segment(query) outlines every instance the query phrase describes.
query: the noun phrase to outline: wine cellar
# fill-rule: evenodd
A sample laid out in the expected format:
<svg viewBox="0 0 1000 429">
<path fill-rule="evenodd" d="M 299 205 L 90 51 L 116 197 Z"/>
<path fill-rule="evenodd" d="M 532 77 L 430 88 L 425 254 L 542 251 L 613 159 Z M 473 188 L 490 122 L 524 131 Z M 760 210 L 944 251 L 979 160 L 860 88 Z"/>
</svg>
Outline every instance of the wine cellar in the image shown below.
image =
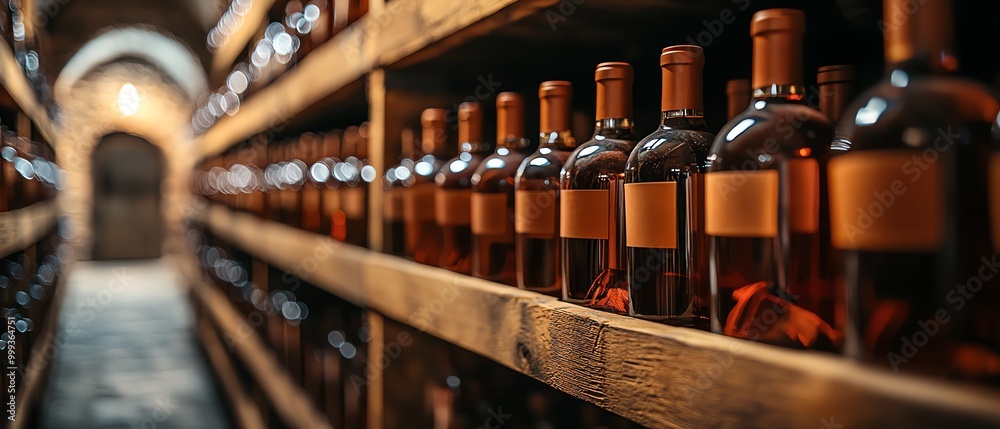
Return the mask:
<svg viewBox="0 0 1000 429">
<path fill-rule="evenodd" d="M 1000 427 L 1000 224 L 1000 59 L 989 51 L 1000 3 L 949 0 L 462 0 L 4 0 L 0 2 L 0 190 L 0 284 L 5 428 L 473 428 Z"/>
</svg>

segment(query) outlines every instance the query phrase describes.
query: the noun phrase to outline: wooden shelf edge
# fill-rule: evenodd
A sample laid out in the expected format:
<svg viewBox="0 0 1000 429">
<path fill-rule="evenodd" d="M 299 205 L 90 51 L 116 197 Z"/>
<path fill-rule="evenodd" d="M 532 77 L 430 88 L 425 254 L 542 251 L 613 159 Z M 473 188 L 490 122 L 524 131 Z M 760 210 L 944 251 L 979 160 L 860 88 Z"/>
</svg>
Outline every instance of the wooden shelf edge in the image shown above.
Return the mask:
<svg viewBox="0 0 1000 429">
<path fill-rule="evenodd" d="M 21 418 L 10 424 L 10 429 L 23 429 L 31 419 L 31 413 L 36 402 L 44 390 L 44 384 L 48 379 L 52 358 L 52 356 L 45 356 L 46 348 L 52 351 L 52 344 L 58 331 L 59 315 L 66 289 L 65 277 L 62 277 L 55 291 L 44 326 L 44 331 L 30 352 L 33 358 L 26 368 L 25 373 L 30 369 L 33 375 L 32 377 L 23 379 L 26 383 L 22 385 L 16 401 Z M 64 268 L 63 273 L 68 272 L 72 267 L 68 264 Z"/>
<path fill-rule="evenodd" d="M 499 15 L 488 24 L 493 28 L 521 18 L 527 14 L 558 2 L 558 0 L 473 0 L 458 2 L 447 0 L 395 0 L 363 17 L 314 50 L 273 83 L 245 101 L 236 115 L 224 117 L 206 131 L 199 139 L 200 155 L 202 159 L 217 155 L 241 140 L 273 127 L 280 126 L 283 122 L 376 69 L 396 62 L 492 16 Z"/>
<path fill-rule="evenodd" d="M 307 395 L 282 368 L 274 354 L 267 349 L 261 340 L 224 295 L 217 291 L 214 286 L 195 269 L 194 261 L 178 264 L 190 286 L 191 295 L 198 306 L 203 310 L 222 337 L 230 339 L 229 343 L 238 357 L 248 369 L 283 421 L 294 427 L 311 428 L 332 428 L 325 416 L 313 407 Z"/>
<path fill-rule="evenodd" d="M 544 296 L 346 245 L 217 206 L 209 206 L 201 220 L 214 233 L 284 271 L 298 266 L 294 255 L 307 255 L 321 251 L 332 255 L 308 275 L 308 281 L 354 303 L 486 357 L 535 378 L 551 386 L 650 427 L 677 427 L 730 425 L 762 427 L 823 426 L 822 421 L 860 427 L 902 423 L 912 427 L 936 427 L 958 423 L 970 426 L 1000 424 L 1000 392 L 988 388 L 900 374 L 825 353 L 789 350 L 592 310 Z M 282 245 L 252 244 L 263 237 Z"/>
<path fill-rule="evenodd" d="M 5 257 L 15 252 L 23 250 L 41 240 L 55 225 L 57 217 L 57 208 L 54 201 L 46 201 L 21 209 L 4 212 L 0 212 L 0 258 Z"/>
<path fill-rule="evenodd" d="M 4 40 L 0 40 L 0 82 L 19 106 L 34 123 L 45 140 L 54 147 L 56 146 L 55 136 L 56 136 L 54 124 L 47 111 L 35 94 L 15 57 L 11 46 Z"/>
</svg>

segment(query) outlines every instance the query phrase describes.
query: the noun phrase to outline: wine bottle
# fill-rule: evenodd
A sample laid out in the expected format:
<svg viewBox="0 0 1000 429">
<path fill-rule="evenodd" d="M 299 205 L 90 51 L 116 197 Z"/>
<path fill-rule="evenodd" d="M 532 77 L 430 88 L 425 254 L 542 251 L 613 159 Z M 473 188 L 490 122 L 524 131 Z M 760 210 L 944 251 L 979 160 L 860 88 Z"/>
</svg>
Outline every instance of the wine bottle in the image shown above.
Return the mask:
<svg viewBox="0 0 1000 429">
<path fill-rule="evenodd" d="M 322 234 L 333 237 L 333 220 L 341 210 L 340 197 L 340 187 L 342 183 L 334 174 L 335 167 L 341 162 L 342 137 L 342 131 L 334 130 L 326 133 L 323 139 L 323 157 L 320 161 L 328 172 L 321 196 L 321 223 L 320 230 Z M 317 168 L 324 169 L 322 166 Z"/>
<path fill-rule="evenodd" d="M 403 184 L 406 188 L 404 192 L 404 213 L 406 236 L 406 254 L 416 262 L 438 267 L 441 254 L 442 234 L 436 222 L 435 213 L 435 194 L 436 186 L 434 179 L 442 163 L 441 159 L 447 142 L 446 119 L 447 112 L 443 109 L 427 109 L 422 112 L 421 119 L 422 132 L 421 145 L 423 156 L 414 160 L 413 173 Z"/>
<path fill-rule="evenodd" d="M 504 92 L 497 95 L 497 150 L 481 162 L 472 177 L 471 222 L 473 238 L 472 255 L 472 274 L 477 277 L 513 286 L 516 284 L 516 272 L 514 230 L 514 210 L 515 202 L 514 189 L 515 175 L 520 164 L 531 151 L 529 147 L 530 142 L 524 137 L 524 99 L 518 93 Z"/>
<path fill-rule="evenodd" d="M 730 120 L 746 109 L 749 104 L 750 98 L 750 81 L 747 79 L 735 79 L 727 82 L 726 88 L 727 100 L 727 119 Z"/>
<path fill-rule="evenodd" d="M 597 90 L 596 130 L 592 138 L 575 149 L 565 164 L 560 176 L 560 235 L 562 239 L 562 275 L 564 300 L 624 314 L 628 311 L 628 292 L 627 288 L 622 215 L 624 208 L 623 192 L 625 164 L 637 141 L 632 116 L 632 93 L 633 71 L 628 63 L 611 62 L 598 64 L 595 75 Z"/>
<path fill-rule="evenodd" d="M 910 3 L 900 0 L 885 0 L 885 49 L 887 66 L 884 79 L 853 102 L 839 123 L 838 132 L 852 144 L 831 159 L 829 172 L 833 245 L 843 254 L 838 275 L 847 291 L 850 318 L 845 340 L 846 354 L 900 370 L 996 381 L 1000 376 L 1000 320 L 998 276 L 991 275 L 997 244 L 990 244 L 990 232 L 997 234 L 996 211 L 991 225 L 987 201 L 997 192 L 997 164 L 990 165 L 991 129 L 1000 106 L 986 89 L 975 83 L 947 75 L 958 69 L 951 48 L 951 12 L 948 0 L 930 0 L 909 12 Z"/>
<path fill-rule="evenodd" d="M 404 128 L 401 133 L 401 154 L 399 163 L 387 169 L 381 180 L 381 185 L 383 189 L 383 239 L 382 252 L 389 254 L 400 256 L 406 255 L 405 240 L 406 236 L 404 216 L 404 194 L 405 190 L 403 183 L 411 177 L 414 165 L 413 158 L 419 158 L 414 152 L 414 134 L 412 129 Z"/>
<path fill-rule="evenodd" d="M 458 110 L 459 130 L 459 155 L 446 162 L 435 175 L 436 188 L 435 195 L 435 219 L 442 232 L 442 241 L 440 267 L 463 274 L 471 274 L 471 200 L 472 176 L 485 156 L 489 146 L 482 141 L 482 114 L 479 104 L 475 102 L 461 103 Z"/>
<path fill-rule="evenodd" d="M 321 232 L 322 216 L 321 204 L 322 190 L 329 175 L 329 171 L 320 161 L 320 150 L 321 138 L 312 133 L 304 133 L 299 139 L 298 143 L 302 161 L 306 167 L 301 193 L 302 229 L 311 232 L 317 233 Z"/>
<path fill-rule="evenodd" d="M 338 165 L 342 181 L 345 186 L 340 190 L 341 204 L 344 226 L 343 237 L 345 242 L 362 247 L 367 247 L 368 239 L 368 219 L 367 215 L 368 201 L 368 186 L 376 177 L 374 168 L 367 159 L 368 147 L 368 124 L 364 123 L 359 126 L 346 128 L 343 141 L 345 160 Z"/>
<path fill-rule="evenodd" d="M 577 145 L 571 130 L 570 113 L 572 86 L 568 81 L 547 81 L 540 85 L 538 95 L 540 103 L 540 124 L 539 149 L 522 162 L 515 177 L 515 193 L 516 273 L 517 287 L 560 297 L 562 289 L 560 263 L 559 208 L 559 178 L 562 167 Z"/>
<path fill-rule="evenodd" d="M 708 239 L 704 227 L 704 178 L 710 146 L 715 137 L 705 124 L 702 92 L 703 50 L 700 46 L 682 45 L 665 48 L 660 57 L 662 72 L 661 122 L 657 130 L 638 143 L 626 164 L 624 194 L 630 315 L 681 325 L 707 327 L 709 314 L 708 265 Z"/>
<path fill-rule="evenodd" d="M 804 13 L 791 9 L 770 9 L 757 12 L 752 19 L 753 54 L 752 97 L 750 107 L 732 119 L 718 135 L 711 150 L 709 171 L 706 175 L 706 231 L 710 235 L 713 250 L 711 256 L 712 330 L 731 336 L 798 348 L 838 349 L 842 337 L 832 326 L 835 308 L 831 282 L 823 260 L 828 219 L 820 208 L 825 207 L 825 158 L 833 133 L 832 124 L 819 112 L 804 104 L 802 41 L 805 29 Z"/>
</svg>

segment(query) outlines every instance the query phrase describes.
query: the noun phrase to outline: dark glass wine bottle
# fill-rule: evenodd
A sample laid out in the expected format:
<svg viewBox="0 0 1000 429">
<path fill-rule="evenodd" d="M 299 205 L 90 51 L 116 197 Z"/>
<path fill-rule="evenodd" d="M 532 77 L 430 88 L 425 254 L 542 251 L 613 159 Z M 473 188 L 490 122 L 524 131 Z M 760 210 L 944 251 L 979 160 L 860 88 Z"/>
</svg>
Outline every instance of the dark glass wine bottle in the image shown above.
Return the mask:
<svg viewBox="0 0 1000 429">
<path fill-rule="evenodd" d="M 404 215 L 404 193 L 406 189 L 403 184 L 411 177 L 414 164 L 413 159 L 419 159 L 418 154 L 414 152 L 414 134 L 412 129 L 404 128 L 401 133 L 401 150 L 400 163 L 387 169 L 381 180 L 381 185 L 383 189 L 383 239 L 382 250 L 385 253 L 400 256 L 406 255 L 406 233 Z"/>
<path fill-rule="evenodd" d="M 708 129 L 704 117 L 702 86 L 703 50 L 699 46 L 683 45 L 665 48 L 660 57 L 662 76 L 661 122 L 659 128 L 637 144 L 628 161 L 625 172 L 625 219 L 630 315 L 680 325 L 707 327 L 709 314 L 708 265 L 708 239 L 704 229 L 704 178 L 710 146 L 715 137 Z"/>
<path fill-rule="evenodd" d="M 529 142 L 524 136 L 524 98 L 517 93 L 505 92 L 497 95 L 497 147 L 495 152 L 482 161 L 472 178 L 473 191 L 471 203 L 473 243 L 472 252 L 472 274 L 477 277 L 513 286 L 516 282 L 516 271 L 514 233 L 514 208 L 515 202 L 514 189 L 515 175 L 521 163 L 530 152 Z"/>
<path fill-rule="evenodd" d="M 321 138 L 312 133 L 304 133 L 299 139 L 298 144 L 302 162 L 306 166 L 305 176 L 301 190 L 301 228 L 307 231 L 316 233 L 321 231 L 322 215 L 321 204 L 322 190 L 329 175 L 329 171 L 324 164 L 319 163 Z"/>
<path fill-rule="evenodd" d="M 711 256 L 712 330 L 731 336 L 797 348 L 838 349 L 842 335 L 833 328 L 835 305 L 830 273 L 824 271 L 823 251 L 828 231 L 828 218 L 821 208 L 825 207 L 825 159 L 833 133 L 832 124 L 819 112 L 804 105 L 802 55 L 805 18 L 801 11 L 790 9 L 772 9 L 757 12 L 752 19 L 753 52 L 752 97 L 750 107 L 732 119 L 717 136 L 709 157 L 711 165 L 706 176 L 706 229 L 711 238 L 713 250 Z M 816 308 L 813 303 L 831 303 Z"/>
<path fill-rule="evenodd" d="M 904 0 L 885 0 L 885 48 L 887 67 L 884 79 L 853 102 L 839 123 L 838 133 L 851 143 L 831 160 L 829 170 L 833 245 L 843 254 L 838 274 L 847 290 L 849 318 L 845 341 L 846 354 L 903 371 L 912 371 L 996 382 L 1000 379 L 1000 280 L 994 273 L 997 245 L 990 243 L 990 232 L 996 234 L 999 223 L 990 224 L 988 194 L 996 192 L 996 168 L 990 169 L 991 129 L 1000 108 L 996 99 L 978 84 L 948 75 L 958 68 L 951 50 L 951 9 L 947 0 L 926 1 L 910 13 L 901 13 L 911 5 Z"/>
<path fill-rule="evenodd" d="M 340 189 L 342 182 L 334 175 L 334 171 L 337 165 L 341 162 L 342 138 L 342 131 L 338 130 L 334 130 L 325 134 L 323 141 L 323 157 L 321 161 L 329 171 L 329 173 L 322 190 L 321 201 L 321 223 L 320 230 L 322 234 L 334 237 L 333 227 L 334 221 L 340 211 Z"/>
<path fill-rule="evenodd" d="M 440 267 L 463 274 L 471 274 L 471 200 L 472 176 L 487 153 L 488 145 L 482 141 L 482 114 L 479 104 L 474 102 L 461 103 L 458 110 L 459 130 L 459 155 L 446 162 L 435 175 L 435 181 L 438 187 L 435 192 L 435 219 L 442 232 L 442 241 Z"/>
<path fill-rule="evenodd" d="M 438 267 L 441 254 L 442 234 L 435 218 L 435 196 L 436 186 L 434 179 L 442 163 L 442 159 L 447 141 L 446 120 L 447 112 L 443 109 L 427 109 L 422 112 L 421 119 L 422 130 L 421 145 L 423 156 L 414 160 L 413 173 L 403 184 L 406 188 L 404 192 L 404 213 L 406 236 L 406 254 L 416 262 Z"/>
<path fill-rule="evenodd" d="M 570 112 L 572 93 L 572 84 L 566 81 L 547 81 L 540 85 L 538 94 L 540 103 L 540 141 L 538 150 L 522 162 L 515 178 L 515 199 L 516 263 L 517 287 L 560 297 L 562 289 L 560 262 L 559 211 L 559 178 L 563 165 L 576 147 L 576 142 L 571 132 Z"/>
<path fill-rule="evenodd" d="M 632 93 L 633 71 L 628 63 L 609 62 L 599 64 L 595 74 L 597 89 L 597 122 L 594 136 L 575 150 L 564 165 L 560 180 L 560 233 L 563 248 L 562 261 L 563 300 L 623 314 L 628 311 L 628 301 L 622 216 L 624 208 L 623 190 L 625 164 L 637 141 L 632 116 Z"/>
</svg>

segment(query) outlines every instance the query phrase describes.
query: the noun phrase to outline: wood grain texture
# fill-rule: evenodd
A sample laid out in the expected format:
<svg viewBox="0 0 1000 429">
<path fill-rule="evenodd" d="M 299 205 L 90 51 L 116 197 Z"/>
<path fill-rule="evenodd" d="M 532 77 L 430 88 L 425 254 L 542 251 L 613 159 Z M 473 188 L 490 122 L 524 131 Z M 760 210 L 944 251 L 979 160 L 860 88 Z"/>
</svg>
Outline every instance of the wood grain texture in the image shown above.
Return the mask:
<svg viewBox="0 0 1000 429">
<path fill-rule="evenodd" d="M 260 246 L 250 252 L 265 260 L 285 260 L 274 253 L 310 253 L 317 245 L 335 251 L 314 282 L 332 293 L 347 289 L 351 301 L 531 376 L 556 388 L 652 428 L 706 427 L 827 427 L 832 424 L 856 427 L 898 426 L 903 427 L 986 427 L 1000 425 L 1000 392 L 985 388 L 897 374 L 829 354 L 788 350 L 734 339 L 692 329 L 678 328 L 588 309 L 534 293 L 413 263 L 402 259 L 332 242 L 317 244 L 317 237 L 214 207 L 207 223 L 211 231 L 228 230 L 219 236 L 235 238 L 234 243 L 247 243 L 263 232 L 269 237 L 284 237 L 282 247 Z M 345 278 L 357 283 L 353 288 L 345 286 Z M 244 224 L 237 232 L 227 225 Z"/>
<path fill-rule="evenodd" d="M 282 368 L 274 354 L 268 349 L 247 322 L 233 306 L 225 295 L 216 290 L 214 286 L 195 269 L 193 261 L 178 264 L 191 286 L 190 290 L 196 306 L 204 312 L 218 331 L 255 379 L 256 384 L 260 386 L 282 421 L 289 427 L 302 428 L 332 428 L 324 415 L 314 408 L 307 395 Z"/>
<path fill-rule="evenodd" d="M 57 148 L 57 143 L 54 139 L 56 135 L 52 119 L 48 116 L 48 112 L 37 97 L 35 93 L 14 56 L 11 46 L 4 40 L 0 40 L 0 82 L 21 109 L 32 120 L 43 137 L 53 148 Z"/>
<path fill-rule="evenodd" d="M 0 258 L 5 257 L 14 252 L 23 250 L 39 241 L 53 229 L 56 223 L 56 204 L 51 201 L 45 201 L 19 210 L 0 212 Z"/>
</svg>

